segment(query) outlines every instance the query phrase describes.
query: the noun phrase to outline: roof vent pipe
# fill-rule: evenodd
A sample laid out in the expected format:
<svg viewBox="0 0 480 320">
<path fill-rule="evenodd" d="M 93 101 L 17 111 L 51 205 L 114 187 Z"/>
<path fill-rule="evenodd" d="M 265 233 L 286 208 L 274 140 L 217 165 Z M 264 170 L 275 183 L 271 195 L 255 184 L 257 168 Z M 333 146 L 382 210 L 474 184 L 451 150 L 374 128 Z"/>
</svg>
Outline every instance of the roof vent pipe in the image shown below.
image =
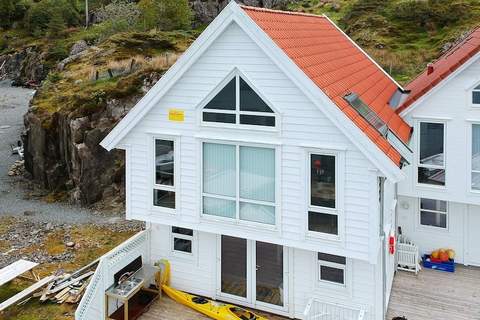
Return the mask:
<svg viewBox="0 0 480 320">
<path fill-rule="evenodd" d="M 427 66 L 427 75 L 429 75 L 433 73 L 434 71 L 434 67 L 433 63 L 428 63 Z"/>
</svg>

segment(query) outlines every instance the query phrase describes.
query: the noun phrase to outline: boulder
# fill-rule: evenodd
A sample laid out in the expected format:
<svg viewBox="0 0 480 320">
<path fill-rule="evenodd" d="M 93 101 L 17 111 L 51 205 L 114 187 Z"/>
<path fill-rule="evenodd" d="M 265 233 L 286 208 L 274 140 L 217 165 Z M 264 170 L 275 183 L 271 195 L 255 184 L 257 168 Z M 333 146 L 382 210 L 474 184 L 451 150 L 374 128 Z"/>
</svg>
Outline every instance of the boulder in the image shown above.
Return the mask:
<svg viewBox="0 0 480 320">
<path fill-rule="evenodd" d="M 86 41 L 84 40 L 79 40 L 72 46 L 70 52 L 70 56 L 75 55 L 79 53 L 84 51 L 84 50 L 88 49 L 88 45 Z"/>
</svg>

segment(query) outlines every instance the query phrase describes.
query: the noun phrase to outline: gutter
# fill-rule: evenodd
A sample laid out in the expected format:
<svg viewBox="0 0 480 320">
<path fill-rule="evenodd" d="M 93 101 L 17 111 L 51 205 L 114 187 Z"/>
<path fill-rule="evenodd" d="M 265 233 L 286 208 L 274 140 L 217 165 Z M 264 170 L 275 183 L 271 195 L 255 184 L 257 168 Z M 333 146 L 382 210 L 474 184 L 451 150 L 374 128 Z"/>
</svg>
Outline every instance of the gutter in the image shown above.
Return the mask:
<svg viewBox="0 0 480 320">
<path fill-rule="evenodd" d="M 380 204 L 379 235 L 381 243 L 381 262 L 382 284 L 382 319 L 386 319 L 386 304 L 385 306 L 386 298 L 387 287 L 386 270 L 386 260 L 385 239 L 386 237 L 384 227 L 383 228 L 384 222 L 384 191 L 385 177 L 379 177 L 379 188 Z"/>
</svg>

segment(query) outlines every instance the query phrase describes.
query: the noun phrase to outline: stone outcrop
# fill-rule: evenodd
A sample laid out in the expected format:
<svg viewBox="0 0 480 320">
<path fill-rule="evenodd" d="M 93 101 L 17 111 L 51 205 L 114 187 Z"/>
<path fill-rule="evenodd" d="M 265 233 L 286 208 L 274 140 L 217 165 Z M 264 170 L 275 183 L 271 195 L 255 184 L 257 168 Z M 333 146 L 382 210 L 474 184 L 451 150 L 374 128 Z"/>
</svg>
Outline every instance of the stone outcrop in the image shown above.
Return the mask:
<svg viewBox="0 0 480 320">
<path fill-rule="evenodd" d="M 208 23 L 212 21 L 218 14 L 231 0 L 189 0 L 195 14 L 195 21 L 202 24 Z M 272 8 L 281 8 L 291 1 L 285 0 L 239 0 L 238 3 L 242 3 L 246 5 L 259 7 Z"/>
<path fill-rule="evenodd" d="M 11 79 L 14 85 L 22 86 L 37 85 L 45 78 L 48 73 L 48 71 L 44 64 L 46 53 L 38 51 L 36 47 L 29 47 L 17 52 L 0 56 L 0 79 Z"/>
</svg>

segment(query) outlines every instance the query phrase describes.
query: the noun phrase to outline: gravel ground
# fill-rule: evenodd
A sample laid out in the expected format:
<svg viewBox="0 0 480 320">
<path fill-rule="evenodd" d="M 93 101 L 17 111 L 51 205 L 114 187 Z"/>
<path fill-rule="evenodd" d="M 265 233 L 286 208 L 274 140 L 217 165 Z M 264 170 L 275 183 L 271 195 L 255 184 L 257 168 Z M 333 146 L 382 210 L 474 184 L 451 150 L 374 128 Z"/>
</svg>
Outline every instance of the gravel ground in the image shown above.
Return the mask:
<svg viewBox="0 0 480 320">
<path fill-rule="evenodd" d="M 28 104 L 35 91 L 28 89 L 15 87 L 11 87 L 8 81 L 0 81 L 0 217 L 4 216 L 25 217 L 32 221 L 41 222 L 59 222 L 69 224 L 78 224 L 93 223 L 98 224 L 121 223 L 124 221 L 123 212 L 115 215 L 109 214 L 107 215 L 101 212 L 80 207 L 61 203 L 48 203 L 32 195 L 32 190 L 28 190 L 24 179 L 20 177 L 9 177 L 7 173 L 16 160 L 19 160 L 18 155 L 12 155 L 10 144 L 16 144 L 20 138 L 20 134 L 23 128 L 23 116 L 26 112 L 28 108 Z"/>
</svg>

